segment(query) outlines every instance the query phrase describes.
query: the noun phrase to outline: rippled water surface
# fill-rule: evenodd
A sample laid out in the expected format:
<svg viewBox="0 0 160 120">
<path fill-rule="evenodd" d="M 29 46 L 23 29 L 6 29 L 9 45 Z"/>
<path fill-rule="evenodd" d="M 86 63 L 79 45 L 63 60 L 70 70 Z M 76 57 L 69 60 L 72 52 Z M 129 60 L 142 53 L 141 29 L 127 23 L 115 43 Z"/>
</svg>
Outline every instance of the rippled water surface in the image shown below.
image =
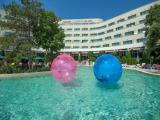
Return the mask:
<svg viewBox="0 0 160 120">
<path fill-rule="evenodd" d="M 156 76 L 149 75 L 134 71 L 124 70 L 123 75 L 117 86 L 111 87 L 106 87 L 101 84 L 95 80 L 92 69 L 91 67 L 79 67 L 77 71 L 77 75 L 74 82 L 70 85 L 62 85 L 54 81 L 52 75 L 30 77 L 26 78 L 17 78 L 2 80 L 0 80 L 0 120 L 160 120 L 160 77 Z"/>
</svg>

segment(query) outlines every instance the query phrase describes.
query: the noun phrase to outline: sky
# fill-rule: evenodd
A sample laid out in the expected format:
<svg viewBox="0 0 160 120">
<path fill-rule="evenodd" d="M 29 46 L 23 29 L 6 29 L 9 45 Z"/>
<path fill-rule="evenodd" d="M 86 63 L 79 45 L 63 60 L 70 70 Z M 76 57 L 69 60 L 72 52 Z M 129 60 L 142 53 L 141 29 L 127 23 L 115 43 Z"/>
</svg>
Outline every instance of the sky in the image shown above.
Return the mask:
<svg viewBox="0 0 160 120">
<path fill-rule="evenodd" d="M 89 18 L 101 18 L 105 20 L 116 16 L 126 12 L 128 11 L 144 5 L 152 2 L 157 0 L 36 0 L 43 3 L 45 9 L 46 8 L 48 10 L 54 11 L 56 15 L 62 19 L 72 19 Z M 13 0 L 0 0 L 0 6 L 1 8 L 3 3 L 8 3 Z"/>
</svg>

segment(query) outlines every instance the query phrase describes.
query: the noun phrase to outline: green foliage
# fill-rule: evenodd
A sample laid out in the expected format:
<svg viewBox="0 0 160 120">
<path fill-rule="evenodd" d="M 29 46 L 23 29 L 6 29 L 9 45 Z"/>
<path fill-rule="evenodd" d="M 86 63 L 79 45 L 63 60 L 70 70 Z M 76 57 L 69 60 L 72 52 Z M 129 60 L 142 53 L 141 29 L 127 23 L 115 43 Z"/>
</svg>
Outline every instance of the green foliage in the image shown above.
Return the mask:
<svg viewBox="0 0 160 120">
<path fill-rule="evenodd" d="M 124 55 L 120 60 L 122 64 L 128 63 L 127 62 L 126 57 Z"/>
<path fill-rule="evenodd" d="M 88 54 L 89 63 L 90 61 L 93 62 L 96 60 L 96 59 L 93 52 L 91 51 L 89 51 Z"/>
<path fill-rule="evenodd" d="M 125 57 L 126 63 L 130 65 L 132 64 L 133 59 L 131 55 L 131 52 L 129 51 L 127 51 Z"/>
<path fill-rule="evenodd" d="M 147 51 L 147 50 L 146 48 L 143 52 L 143 54 L 142 58 L 141 63 L 149 63 L 150 61 L 150 57 Z"/>
<path fill-rule="evenodd" d="M 31 35 L 33 27 L 33 23 L 34 25 L 37 21 L 37 15 L 40 13 L 41 9 L 41 5 L 39 2 L 28 0 L 21 0 L 20 3 L 18 3 L 14 1 L 9 4 L 5 5 L 4 8 L 5 12 L 4 19 L 1 19 L 0 22 L 0 27 L 5 30 L 9 30 L 12 34 L 5 36 L 2 38 L 0 38 L 1 46 L 1 48 L 0 49 L 4 51 L 10 51 L 5 54 L 8 62 L 13 62 L 17 64 L 20 62 L 22 57 L 27 57 L 31 58 L 28 60 L 32 60 L 33 58 L 32 50 L 31 49 L 36 46 L 34 46 L 34 42 Z"/>
<path fill-rule="evenodd" d="M 159 63 L 160 61 L 160 5 L 154 5 L 154 6 L 150 8 L 149 13 L 146 17 L 145 24 L 147 28 L 146 35 L 148 39 L 147 43 L 146 44 L 145 51 L 143 55 L 143 61 L 145 61 L 147 63 L 151 62 L 155 63 Z M 153 61 L 150 60 L 150 58 L 153 58 Z"/>
<path fill-rule="evenodd" d="M 89 61 L 94 62 L 95 62 L 96 58 L 95 57 L 91 57 L 90 56 Z"/>
<path fill-rule="evenodd" d="M 20 37 L 19 39 L 22 39 L 20 36 L 23 36 L 23 41 L 24 40 L 30 40 L 30 42 L 34 42 L 31 39 L 31 34 L 33 27 L 33 26 L 37 21 L 38 16 L 42 9 L 41 3 L 37 2 L 38 1 L 26 0 L 20 0 L 20 3 L 18 3 L 15 1 L 11 2 L 11 3 L 4 6 L 5 13 L 6 13 L 3 20 L 0 21 L 0 27 L 1 27 L 6 30 L 10 30 L 15 34 L 17 38 Z"/>
<path fill-rule="evenodd" d="M 118 56 L 119 56 L 118 52 L 115 51 L 112 53 L 111 54 L 117 57 Z"/>
<path fill-rule="evenodd" d="M 7 61 L 9 62 L 13 62 L 16 55 L 16 51 L 18 50 L 19 44 L 17 43 L 15 38 L 13 37 L 15 36 L 10 36 L 12 37 L 1 37 L 0 40 L 1 46 L 0 47 L 0 51 L 4 51 L 6 58 Z"/>
<path fill-rule="evenodd" d="M 0 67 L 0 74 L 5 74 L 5 73 L 9 74 L 13 73 L 13 71 L 12 66 L 9 66 L 5 67 L 7 66 L 4 66 Z"/>
<path fill-rule="evenodd" d="M 50 63 L 49 55 L 50 54 L 46 53 L 44 55 L 44 62 L 46 65 L 49 61 Z"/>
<path fill-rule="evenodd" d="M 132 59 L 131 52 L 129 51 L 127 51 L 125 56 L 127 64 L 132 64 Z"/>
<path fill-rule="evenodd" d="M 121 61 L 122 64 L 122 59 L 120 57 L 118 52 L 115 51 L 112 53 L 111 54 L 116 57 L 119 61 Z"/>
<path fill-rule="evenodd" d="M 121 58 L 118 56 L 118 57 L 122 64 L 124 64 L 133 65 L 138 64 L 138 63 L 135 58 L 133 58 L 130 51 L 128 51 L 124 54 L 126 55 Z"/>
<path fill-rule="evenodd" d="M 99 56 L 105 54 L 105 51 L 100 51 L 99 54 Z"/>
<path fill-rule="evenodd" d="M 27 57 L 30 63 L 34 61 L 35 59 L 35 54 L 32 50 L 32 48 L 39 48 L 41 47 L 45 49 L 47 54 L 45 56 L 45 63 L 46 63 L 51 59 L 53 58 L 53 52 L 57 52 L 64 47 L 63 38 L 64 40 L 64 31 L 60 28 L 58 24 L 59 20 L 55 15 L 53 12 L 47 11 L 46 10 L 42 8 L 42 4 L 41 3 L 34 0 L 21 0 L 18 2 L 13 0 L 10 4 L 4 5 L 5 15 L 0 15 L 0 28 L 4 30 L 9 30 L 12 34 L 0 38 L 0 51 L 5 51 L 6 60 L 9 64 L 14 62 L 16 66 L 17 65 L 21 62 L 22 57 Z M 13 69 L 9 67 L 7 69 L 5 66 L 4 71 L 7 71 L 12 72 Z M 28 69 L 31 70 L 32 72 L 32 69 Z M 31 67 L 30 65 L 29 68 Z"/>
<path fill-rule="evenodd" d="M 35 67 L 31 69 L 29 69 L 21 67 L 14 66 L 8 65 L 10 66 L 1 66 L 0 69 L 0 74 L 6 74 L 19 73 L 24 73 L 28 72 L 26 73 L 33 72 L 37 72 L 46 71 L 50 71 L 50 68 L 48 67 Z"/>
<path fill-rule="evenodd" d="M 78 55 L 78 62 L 79 62 L 83 61 L 81 59 L 82 52 L 79 52 Z"/>
<path fill-rule="evenodd" d="M 150 26 L 155 22 L 158 23 L 160 22 L 160 5 L 159 5 L 155 4 L 157 5 L 152 6 L 149 11 L 149 14 L 146 16 L 145 25 Z"/>
<path fill-rule="evenodd" d="M 42 47 L 42 48 L 50 51 L 51 52 L 56 52 L 63 48 L 64 46 L 63 39 L 64 41 L 64 32 L 60 27 L 59 29 L 58 21 L 59 21 L 57 17 L 55 16 L 53 12 L 48 11 L 44 11 L 42 12 L 41 13 L 39 19 L 39 24 L 35 24 L 33 30 L 33 36 L 35 40 L 36 44 L 37 42 L 38 47 Z"/>
<path fill-rule="evenodd" d="M 11 37 L 1 37 L 0 40 L 1 45 L 0 47 L 0 51 L 4 51 L 5 53 L 6 60 L 10 63 L 14 62 L 14 63 L 18 64 L 21 60 L 22 57 L 28 57 L 31 59 L 29 60 L 33 60 L 35 58 L 34 55 L 35 55 L 33 51 L 30 50 L 32 49 L 30 49 L 32 45 L 31 46 L 30 42 L 26 41 L 21 41 L 17 40 L 14 36 L 9 36 Z"/>
</svg>

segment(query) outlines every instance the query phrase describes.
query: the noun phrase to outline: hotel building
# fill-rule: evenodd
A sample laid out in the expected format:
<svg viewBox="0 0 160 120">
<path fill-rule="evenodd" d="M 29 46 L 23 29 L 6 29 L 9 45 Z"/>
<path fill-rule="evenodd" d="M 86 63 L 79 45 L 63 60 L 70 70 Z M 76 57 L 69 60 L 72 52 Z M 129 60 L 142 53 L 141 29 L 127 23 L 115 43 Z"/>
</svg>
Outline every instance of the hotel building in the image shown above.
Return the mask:
<svg viewBox="0 0 160 120">
<path fill-rule="evenodd" d="M 0 38 L 2 36 L 6 36 L 10 34 L 12 32 L 9 30 L 4 30 L 4 29 L 0 27 Z M 4 10 L 0 10 L 0 19 L 3 20 L 4 20 L 5 11 Z"/>
<path fill-rule="evenodd" d="M 150 7 L 156 4 L 160 4 L 160 0 L 157 1 L 153 2 L 138 8 L 122 14 L 113 18 L 107 20 L 103 20 L 99 18 L 89 19 L 69 19 L 63 20 L 59 22 L 60 28 L 61 26 L 64 30 L 65 34 L 64 44 L 65 42 L 65 48 L 60 51 L 63 53 L 67 53 L 71 54 L 77 61 L 79 59 L 84 60 L 88 59 L 88 52 L 91 51 L 94 53 L 95 57 L 99 55 L 100 51 L 101 52 L 109 53 L 118 52 L 119 56 L 124 56 L 126 51 L 131 51 L 133 57 L 137 58 L 139 61 L 139 57 L 141 57 L 144 49 L 145 44 L 147 40 L 145 36 L 145 26 L 144 24 L 146 16 Z M 13 32 L 9 30 L 5 30 L 0 28 L 0 36 L 5 36 L 9 35 Z M 5 12 L 2 10 L 0 10 L 1 16 L 2 14 L 2 19 L 4 19 Z M 40 48 L 41 49 L 36 50 L 38 53 L 39 51 L 44 52 L 44 50 Z"/>
<path fill-rule="evenodd" d="M 136 58 L 137 58 L 141 57 L 144 47 L 145 44 L 147 40 L 145 36 L 145 26 L 144 24 L 146 16 L 150 7 L 156 4 L 160 4 L 160 1 L 156 1 L 138 8 L 125 13 L 110 19 L 104 21 L 104 20 L 98 18 L 90 19 L 69 19 L 60 21 L 60 25 L 64 30 L 65 34 L 65 38 L 64 42 L 65 44 L 65 48 L 60 52 L 69 53 L 74 56 L 75 59 L 81 58 L 83 60 L 87 59 L 87 55 L 89 51 L 91 51 L 98 55 L 98 53 L 102 51 L 106 53 L 118 52 L 120 56 L 126 55 L 125 54 L 125 52 L 130 50 L 132 52 L 132 56 Z"/>
</svg>

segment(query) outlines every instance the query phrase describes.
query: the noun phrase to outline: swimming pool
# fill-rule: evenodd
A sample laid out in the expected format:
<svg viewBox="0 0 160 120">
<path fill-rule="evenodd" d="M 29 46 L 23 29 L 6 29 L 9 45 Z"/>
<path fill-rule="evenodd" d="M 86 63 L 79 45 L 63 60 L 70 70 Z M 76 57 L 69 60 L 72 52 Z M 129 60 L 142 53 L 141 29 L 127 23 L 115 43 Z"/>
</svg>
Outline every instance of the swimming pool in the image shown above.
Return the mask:
<svg viewBox="0 0 160 120">
<path fill-rule="evenodd" d="M 160 120 L 160 77 L 144 74 L 136 71 L 126 70 L 123 71 L 123 75 L 117 86 L 113 87 L 105 87 L 95 80 L 91 67 L 79 67 L 77 71 L 77 75 L 75 81 L 72 85 L 62 85 L 53 80 L 53 77 L 50 75 L 40 76 L 21 78 L 17 78 L 2 80 L 0 80 L 0 120 Z"/>
</svg>

